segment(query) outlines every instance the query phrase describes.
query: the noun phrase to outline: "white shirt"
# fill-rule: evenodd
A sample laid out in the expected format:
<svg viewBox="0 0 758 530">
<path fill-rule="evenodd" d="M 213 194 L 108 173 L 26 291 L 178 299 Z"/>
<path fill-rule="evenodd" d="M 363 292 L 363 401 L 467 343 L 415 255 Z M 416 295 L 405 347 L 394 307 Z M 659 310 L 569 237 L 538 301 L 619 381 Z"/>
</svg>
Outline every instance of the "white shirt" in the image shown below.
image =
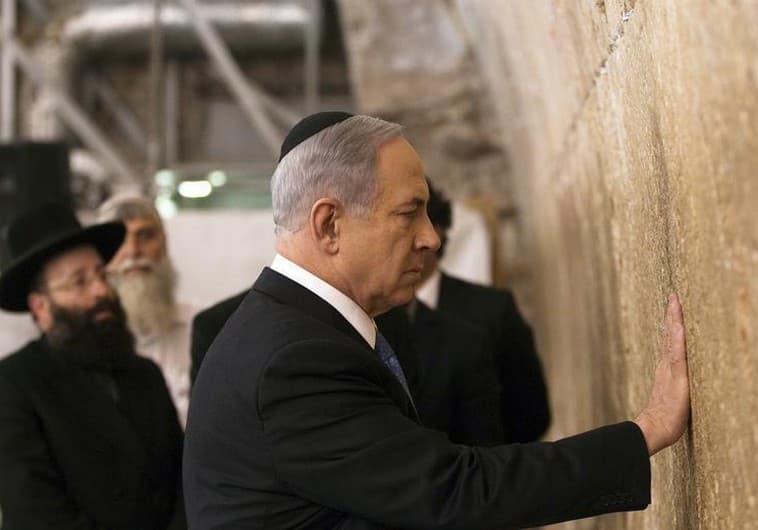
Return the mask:
<svg viewBox="0 0 758 530">
<path fill-rule="evenodd" d="M 160 335 L 137 336 L 136 348 L 139 354 L 154 361 L 160 368 L 177 411 L 180 423 L 183 430 L 186 424 L 190 390 L 190 356 L 191 322 L 197 309 L 187 304 L 179 303 L 177 306 L 176 317 L 170 330 Z"/>
<path fill-rule="evenodd" d="M 356 330 L 373 349 L 376 341 L 376 326 L 372 318 L 352 299 L 325 281 L 277 253 L 271 265 L 273 270 L 296 282 L 321 298 L 337 310 Z"/>
<path fill-rule="evenodd" d="M 441 272 L 438 267 L 425 281 L 416 288 L 415 297 L 425 305 L 431 309 L 436 310 L 438 306 L 441 280 Z"/>
</svg>

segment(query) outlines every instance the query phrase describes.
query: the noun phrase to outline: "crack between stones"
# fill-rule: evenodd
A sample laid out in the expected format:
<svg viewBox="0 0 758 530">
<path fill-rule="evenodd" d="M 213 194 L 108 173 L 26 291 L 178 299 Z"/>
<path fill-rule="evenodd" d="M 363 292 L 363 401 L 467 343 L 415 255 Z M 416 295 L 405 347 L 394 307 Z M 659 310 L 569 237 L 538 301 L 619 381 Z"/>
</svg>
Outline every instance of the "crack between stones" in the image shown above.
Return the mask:
<svg viewBox="0 0 758 530">
<path fill-rule="evenodd" d="M 597 88 L 598 80 L 601 76 L 605 75 L 608 61 L 617 50 L 620 42 L 625 33 L 625 27 L 635 10 L 636 4 L 635 6 L 624 12 L 610 40 L 608 47 L 608 52 L 601 62 L 594 70 L 591 83 L 586 92 L 577 111 L 571 121 L 564 139 L 563 145 L 556 160 L 558 162 L 551 173 L 551 180 L 555 180 L 558 174 L 565 165 L 563 162 L 568 153 L 571 140 L 574 136 L 580 120 L 587 106 L 587 103 Z"/>
</svg>

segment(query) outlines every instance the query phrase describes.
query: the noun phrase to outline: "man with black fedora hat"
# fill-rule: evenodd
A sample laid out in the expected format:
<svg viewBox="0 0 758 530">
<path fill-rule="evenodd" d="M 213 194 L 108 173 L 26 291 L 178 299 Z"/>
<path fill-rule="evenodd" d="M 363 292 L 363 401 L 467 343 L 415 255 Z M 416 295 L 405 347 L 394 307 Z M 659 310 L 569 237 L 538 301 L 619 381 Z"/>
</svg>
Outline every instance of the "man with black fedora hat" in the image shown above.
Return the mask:
<svg viewBox="0 0 758 530">
<path fill-rule="evenodd" d="M 321 112 L 303 119 L 288 134 L 271 183 L 278 255 L 261 274 L 209 348 L 194 384 L 185 438 L 183 473 L 188 518 L 191 528 L 433 529 L 474 529 L 528 527 L 609 512 L 644 508 L 651 501 L 649 456 L 676 442 L 685 430 L 689 413 L 688 379 L 681 307 L 675 294 L 670 297 L 664 329 L 665 345 L 647 407 L 635 420 L 603 427 L 558 442 L 475 447 L 452 444 L 445 434 L 423 427 L 409 391 L 408 381 L 393 349 L 375 326 L 373 317 L 411 300 L 422 273 L 425 253 L 435 251 L 441 243 L 425 211 L 429 195 L 421 162 L 398 125 L 367 116 Z"/>
<path fill-rule="evenodd" d="M 72 211 L 54 202 L 22 214 L 9 223 L 5 237 L 7 262 L 0 273 L 0 308 L 11 312 L 30 312 L 42 335 L 0 362 L 0 501 L 4 530 L 59 529 L 161 529 L 185 527 L 179 484 L 182 435 L 174 408 L 159 369 L 152 362 L 135 355 L 133 338 L 128 330 L 119 300 L 105 278 L 104 263 L 117 251 L 126 233 L 122 223 L 106 223 L 83 228 Z"/>
</svg>

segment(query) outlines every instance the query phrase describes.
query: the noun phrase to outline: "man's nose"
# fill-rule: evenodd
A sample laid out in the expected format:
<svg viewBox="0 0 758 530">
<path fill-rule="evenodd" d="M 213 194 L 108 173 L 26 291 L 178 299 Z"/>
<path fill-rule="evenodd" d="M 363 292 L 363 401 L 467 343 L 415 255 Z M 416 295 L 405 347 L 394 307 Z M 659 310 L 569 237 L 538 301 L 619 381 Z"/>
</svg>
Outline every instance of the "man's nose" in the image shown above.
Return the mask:
<svg viewBox="0 0 758 530">
<path fill-rule="evenodd" d="M 111 261 L 111 266 L 114 264 L 119 264 L 122 260 L 140 258 L 141 250 L 140 246 L 133 235 L 129 234 L 128 233 L 124 241 L 114 257 Z"/>
<path fill-rule="evenodd" d="M 133 237 L 128 237 L 125 241 L 123 247 L 126 256 L 132 258 L 139 257 L 141 247 L 138 243 L 137 238 Z"/>
<path fill-rule="evenodd" d="M 426 250 L 436 251 L 440 248 L 441 242 L 440 237 L 428 217 L 429 216 L 425 216 L 424 226 L 417 240 L 419 249 Z"/>
</svg>

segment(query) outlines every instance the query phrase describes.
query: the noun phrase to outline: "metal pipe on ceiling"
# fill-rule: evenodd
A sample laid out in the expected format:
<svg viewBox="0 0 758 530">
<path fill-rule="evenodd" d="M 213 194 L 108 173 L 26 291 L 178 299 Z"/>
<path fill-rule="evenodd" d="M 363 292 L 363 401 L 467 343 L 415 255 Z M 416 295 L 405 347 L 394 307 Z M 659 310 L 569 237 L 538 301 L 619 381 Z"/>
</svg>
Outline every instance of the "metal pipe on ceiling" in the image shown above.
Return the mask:
<svg viewBox="0 0 758 530">
<path fill-rule="evenodd" d="M 15 116 L 16 83 L 15 68 L 11 45 L 11 41 L 15 33 L 16 23 L 16 0 L 2 0 L 2 49 L 0 59 L 0 91 L 0 139 L 4 142 L 9 142 L 13 140 L 15 132 Z"/>
</svg>

